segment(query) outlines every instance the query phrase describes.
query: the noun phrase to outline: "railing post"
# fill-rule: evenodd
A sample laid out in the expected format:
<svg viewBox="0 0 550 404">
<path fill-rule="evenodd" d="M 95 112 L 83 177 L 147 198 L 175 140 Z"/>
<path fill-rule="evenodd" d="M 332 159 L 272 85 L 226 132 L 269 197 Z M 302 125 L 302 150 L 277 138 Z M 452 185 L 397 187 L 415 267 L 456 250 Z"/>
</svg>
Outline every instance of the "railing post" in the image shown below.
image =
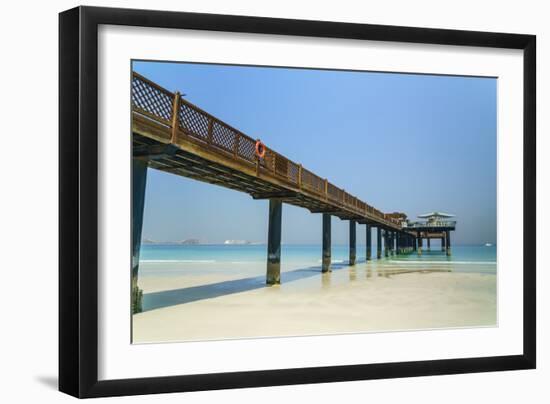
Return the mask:
<svg viewBox="0 0 550 404">
<path fill-rule="evenodd" d="M 237 158 L 240 141 L 240 135 L 239 133 L 235 133 L 235 139 L 233 147 L 233 153 L 235 158 Z M 257 159 L 259 163 L 259 158 L 257 158 Z"/>
<path fill-rule="evenodd" d="M 324 184 L 324 190 L 325 198 L 328 199 L 328 181 L 325 177 Z"/>
<path fill-rule="evenodd" d="M 172 144 L 176 144 L 177 140 L 177 136 L 179 129 L 179 111 L 181 94 L 177 91 L 174 95 L 172 114 L 172 123 L 171 121 L 172 126 L 171 141 Z"/>
<path fill-rule="evenodd" d="M 298 186 L 300 190 L 302 187 L 302 164 L 299 164 L 298 167 Z"/>
<path fill-rule="evenodd" d="M 212 117 L 209 117 L 208 121 L 207 138 L 207 143 L 211 145 L 212 144 L 213 132 L 213 121 Z"/>
</svg>

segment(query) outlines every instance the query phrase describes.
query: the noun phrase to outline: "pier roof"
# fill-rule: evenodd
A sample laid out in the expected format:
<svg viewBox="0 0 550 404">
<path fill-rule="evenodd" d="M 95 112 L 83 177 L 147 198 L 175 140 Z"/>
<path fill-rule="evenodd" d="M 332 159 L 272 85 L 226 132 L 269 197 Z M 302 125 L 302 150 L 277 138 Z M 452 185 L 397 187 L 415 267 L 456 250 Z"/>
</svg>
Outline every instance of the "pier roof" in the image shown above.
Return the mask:
<svg viewBox="0 0 550 404">
<path fill-rule="evenodd" d="M 419 218 L 430 218 L 434 217 L 445 218 L 450 218 L 455 217 L 455 215 L 441 212 L 432 212 L 430 213 L 423 214 L 416 216 Z"/>
</svg>

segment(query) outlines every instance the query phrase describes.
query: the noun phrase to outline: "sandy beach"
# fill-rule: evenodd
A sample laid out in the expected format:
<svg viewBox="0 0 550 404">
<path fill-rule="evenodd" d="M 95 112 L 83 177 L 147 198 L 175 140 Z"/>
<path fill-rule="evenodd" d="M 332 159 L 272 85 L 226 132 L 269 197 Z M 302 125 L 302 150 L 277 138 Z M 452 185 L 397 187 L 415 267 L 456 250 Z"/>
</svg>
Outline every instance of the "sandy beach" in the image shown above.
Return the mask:
<svg viewBox="0 0 550 404">
<path fill-rule="evenodd" d="M 239 270 L 215 272 L 207 269 L 214 264 L 204 263 L 205 270 L 191 274 L 154 276 L 155 272 L 140 278 L 140 287 L 144 290 L 146 311 L 133 316 L 133 343 L 185 341 L 262 337 L 334 334 L 456 327 L 495 326 L 497 322 L 496 264 L 424 263 L 401 263 L 397 261 L 383 260 L 378 262 L 360 263 L 353 267 L 336 263 L 332 272 L 323 275 L 318 267 L 300 268 L 283 268 L 281 286 L 266 287 L 261 272 L 263 266 L 257 264 L 239 265 Z"/>
</svg>

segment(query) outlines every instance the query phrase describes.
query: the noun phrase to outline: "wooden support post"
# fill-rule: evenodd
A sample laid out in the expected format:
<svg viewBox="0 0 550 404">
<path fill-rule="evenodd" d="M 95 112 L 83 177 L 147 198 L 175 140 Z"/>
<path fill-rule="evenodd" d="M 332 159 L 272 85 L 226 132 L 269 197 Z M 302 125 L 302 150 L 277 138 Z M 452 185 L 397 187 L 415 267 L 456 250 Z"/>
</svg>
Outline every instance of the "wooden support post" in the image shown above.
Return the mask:
<svg viewBox="0 0 550 404">
<path fill-rule="evenodd" d="M 382 234 L 383 230 L 379 225 L 377 228 L 377 259 L 381 259 L 382 243 Z"/>
<path fill-rule="evenodd" d="M 211 117 L 208 119 L 207 136 L 207 143 L 211 145 L 212 144 L 213 134 L 213 120 Z"/>
<path fill-rule="evenodd" d="M 418 250 L 418 255 L 422 255 L 422 249 L 423 241 L 422 236 L 423 235 L 419 234 L 418 239 L 418 247 L 417 252 Z"/>
<path fill-rule="evenodd" d="M 147 174 L 147 161 L 139 159 L 132 159 L 132 256 L 131 299 L 132 313 L 138 313 L 142 311 L 142 299 L 143 291 L 138 287 L 139 264 L 141 241 L 142 235 L 144 206 Z"/>
<path fill-rule="evenodd" d="M 428 235 L 427 240 L 427 251 L 430 251 L 431 249 L 431 239 Z"/>
<path fill-rule="evenodd" d="M 450 231 L 446 231 L 446 255 L 449 256 L 451 255 L 451 244 Z"/>
<path fill-rule="evenodd" d="M 349 265 L 355 265 L 356 263 L 356 221 L 354 220 L 350 220 L 349 223 Z"/>
<path fill-rule="evenodd" d="M 366 259 L 367 261 L 371 260 L 372 250 L 372 236 L 371 225 L 367 224 L 366 225 Z"/>
<path fill-rule="evenodd" d="M 446 251 L 445 242 L 445 236 L 443 237 L 441 237 L 441 251 L 445 252 Z"/>
<path fill-rule="evenodd" d="M 267 243 L 267 265 L 266 284 L 271 285 L 275 285 L 280 284 L 280 269 L 281 247 L 282 210 L 282 200 L 278 199 L 270 199 L 269 204 L 268 240 Z"/>
<path fill-rule="evenodd" d="M 236 159 L 238 156 L 239 149 L 240 145 L 240 141 L 241 135 L 238 133 L 236 133 L 234 139 L 233 150 L 233 154 Z M 256 160 L 259 166 L 259 159 L 257 156 Z"/>
<path fill-rule="evenodd" d="M 401 240 L 400 233 L 398 232 L 396 232 L 396 253 L 397 255 L 401 254 Z"/>
<path fill-rule="evenodd" d="M 322 239 L 322 272 L 329 272 L 331 264 L 331 215 L 323 212 Z"/>
<path fill-rule="evenodd" d="M 388 230 L 384 230 L 384 255 L 386 258 L 389 257 L 389 232 Z"/>
</svg>

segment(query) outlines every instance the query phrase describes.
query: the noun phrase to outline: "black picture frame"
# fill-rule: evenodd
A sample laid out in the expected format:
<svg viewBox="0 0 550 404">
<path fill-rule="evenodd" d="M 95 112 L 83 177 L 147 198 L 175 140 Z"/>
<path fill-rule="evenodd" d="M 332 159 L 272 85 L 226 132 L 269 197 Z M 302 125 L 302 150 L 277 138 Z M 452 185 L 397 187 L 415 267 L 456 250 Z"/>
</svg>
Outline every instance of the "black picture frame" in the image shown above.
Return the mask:
<svg viewBox="0 0 550 404">
<path fill-rule="evenodd" d="M 535 368 L 536 364 L 536 144 L 536 36 L 528 35 L 360 24 L 175 12 L 86 7 L 79 7 L 60 13 L 59 19 L 59 268 L 59 390 L 80 398 L 299 384 L 510 370 Z M 518 49 L 523 50 L 524 67 L 523 114 L 524 165 L 523 300 L 523 355 L 506 356 L 288 369 L 98 381 L 98 141 L 97 137 L 98 123 L 98 28 L 99 24 L 234 32 L 351 39 Z"/>
</svg>

